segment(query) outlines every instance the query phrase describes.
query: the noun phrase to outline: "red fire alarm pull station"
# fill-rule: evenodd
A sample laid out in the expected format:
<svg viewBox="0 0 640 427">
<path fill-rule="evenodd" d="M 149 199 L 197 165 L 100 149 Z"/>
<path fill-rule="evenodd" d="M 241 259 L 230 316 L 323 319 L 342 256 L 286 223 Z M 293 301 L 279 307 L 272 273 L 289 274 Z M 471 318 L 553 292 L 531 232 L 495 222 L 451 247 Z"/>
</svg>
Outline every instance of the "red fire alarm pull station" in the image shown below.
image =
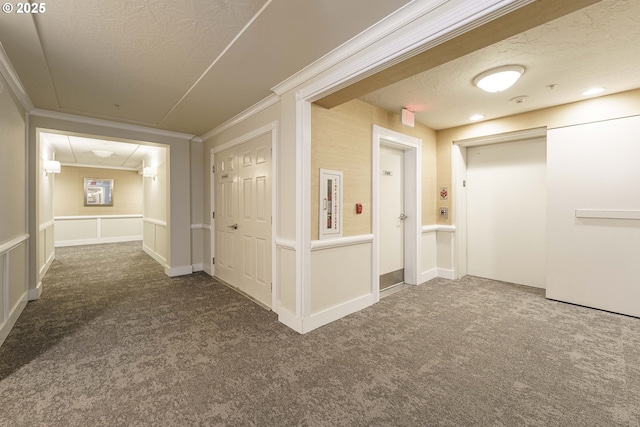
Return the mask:
<svg viewBox="0 0 640 427">
<path fill-rule="evenodd" d="M 362 214 L 362 204 L 360 203 L 356 203 L 356 214 Z"/>
</svg>

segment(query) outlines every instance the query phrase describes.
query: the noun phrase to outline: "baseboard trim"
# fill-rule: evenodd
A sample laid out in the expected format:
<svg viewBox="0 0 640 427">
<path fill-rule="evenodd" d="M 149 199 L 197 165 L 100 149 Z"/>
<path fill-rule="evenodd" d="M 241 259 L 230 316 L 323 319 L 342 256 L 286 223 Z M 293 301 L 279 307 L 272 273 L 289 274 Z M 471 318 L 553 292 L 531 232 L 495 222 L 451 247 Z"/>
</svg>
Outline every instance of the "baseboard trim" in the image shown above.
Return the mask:
<svg viewBox="0 0 640 427">
<path fill-rule="evenodd" d="M 7 337 L 18 319 L 20 315 L 26 306 L 28 301 L 27 296 L 26 291 L 21 300 L 15 305 L 8 318 L 6 322 L 0 324 L 0 347 L 4 341 Z"/>
<path fill-rule="evenodd" d="M 438 277 L 438 271 L 437 267 L 432 269 L 421 273 L 419 283 L 421 284 Z"/>
<path fill-rule="evenodd" d="M 310 317 L 302 320 L 302 333 L 306 333 L 339 319 L 368 307 L 375 303 L 373 294 L 369 294 L 352 300 L 343 304 L 330 308 L 310 316 Z"/>
<path fill-rule="evenodd" d="M 28 300 L 30 301 L 34 301 L 39 299 L 42 293 L 42 282 L 39 282 L 36 287 L 35 289 L 29 289 L 28 294 Z"/>
<path fill-rule="evenodd" d="M 45 263 L 40 269 L 39 272 L 39 277 L 41 278 L 45 276 L 48 271 L 52 263 L 55 258 L 55 252 L 53 252 L 49 257 Z"/>
<path fill-rule="evenodd" d="M 192 264 L 192 272 L 196 272 L 203 271 L 204 269 L 203 263 Z"/>
<path fill-rule="evenodd" d="M 112 237 L 100 238 L 88 239 L 74 240 L 58 241 L 54 242 L 55 247 L 62 247 L 75 246 L 90 245 L 108 243 L 115 243 L 137 241 L 143 241 L 143 236 L 139 236 Z"/>
<path fill-rule="evenodd" d="M 166 259 L 161 256 L 154 251 L 143 243 L 143 251 L 161 265 L 166 268 Z"/>
<path fill-rule="evenodd" d="M 165 266 L 165 274 L 170 277 L 174 277 L 192 274 L 193 272 L 193 266 L 191 265 L 186 265 L 188 266 L 183 266 L 173 267 Z"/>
<path fill-rule="evenodd" d="M 295 314 L 279 306 L 278 313 L 278 321 L 297 332 L 303 334 L 303 323 L 302 319 L 297 318 Z"/>
<path fill-rule="evenodd" d="M 437 271 L 437 277 L 442 278 L 453 280 L 455 280 L 455 274 L 454 270 L 446 269 L 442 269 L 438 268 Z"/>
</svg>

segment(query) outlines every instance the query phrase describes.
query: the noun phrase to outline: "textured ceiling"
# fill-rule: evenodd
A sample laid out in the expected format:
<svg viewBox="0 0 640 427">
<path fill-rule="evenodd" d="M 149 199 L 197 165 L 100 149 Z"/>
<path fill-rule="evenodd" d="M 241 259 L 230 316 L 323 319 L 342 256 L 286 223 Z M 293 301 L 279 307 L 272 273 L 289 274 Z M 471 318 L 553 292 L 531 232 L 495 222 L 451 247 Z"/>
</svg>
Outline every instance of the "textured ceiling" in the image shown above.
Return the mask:
<svg viewBox="0 0 640 427">
<path fill-rule="evenodd" d="M 387 110 L 399 112 L 402 107 L 408 107 L 416 111 L 416 120 L 434 129 L 444 129 L 469 123 L 471 114 L 485 114 L 485 120 L 581 100 L 583 90 L 593 86 L 604 86 L 607 90 L 603 95 L 640 88 L 640 0 L 604 0 L 598 3 L 455 60 L 362 97 L 363 101 L 377 105 Z M 526 70 L 523 76 L 512 88 L 497 94 L 486 93 L 473 86 L 472 81 L 476 75 L 491 68 L 508 64 L 518 64 L 524 66 Z M 519 96 L 527 96 L 526 101 L 518 104 L 509 100 Z M 553 84 L 557 85 L 552 91 L 546 87 Z"/>
<path fill-rule="evenodd" d="M 201 135 L 270 95 L 273 87 L 409 2 L 404 0 L 369 1 L 365 0 L 118 0 L 58 0 L 46 4 L 46 12 L 38 15 L 0 14 L 0 40 L 36 108 L 138 124 L 197 135 Z"/>
<path fill-rule="evenodd" d="M 50 5 L 46 13 L 34 17 L 46 56 L 59 106 L 63 110 L 79 113 L 86 112 L 103 116 L 126 116 L 129 120 L 158 125 L 173 105 L 177 103 L 264 4 L 265 0 L 247 0 L 221 1 L 200 0 L 142 1 L 59 0 Z M 120 105 L 119 111 L 112 104 Z"/>
</svg>

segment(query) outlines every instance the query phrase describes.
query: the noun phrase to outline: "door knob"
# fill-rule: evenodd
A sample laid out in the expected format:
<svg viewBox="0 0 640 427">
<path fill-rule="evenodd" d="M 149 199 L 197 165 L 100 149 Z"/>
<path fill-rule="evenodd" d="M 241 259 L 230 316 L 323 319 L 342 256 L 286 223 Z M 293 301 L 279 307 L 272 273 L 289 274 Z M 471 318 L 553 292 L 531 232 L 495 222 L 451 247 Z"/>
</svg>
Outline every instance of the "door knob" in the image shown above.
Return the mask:
<svg viewBox="0 0 640 427">
<path fill-rule="evenodd" d="M 235 230 L 238 229 L 238 224 L 232 224 L 234 225 L 229 225 L 228 228 L 231 228 Z"/>
<path fill-rule="evenodd" d="M 400 220 L 403 221 L 408 217 L 408 216 L 403 213 L 401 213 L 399 217 Z"/>
</svg>

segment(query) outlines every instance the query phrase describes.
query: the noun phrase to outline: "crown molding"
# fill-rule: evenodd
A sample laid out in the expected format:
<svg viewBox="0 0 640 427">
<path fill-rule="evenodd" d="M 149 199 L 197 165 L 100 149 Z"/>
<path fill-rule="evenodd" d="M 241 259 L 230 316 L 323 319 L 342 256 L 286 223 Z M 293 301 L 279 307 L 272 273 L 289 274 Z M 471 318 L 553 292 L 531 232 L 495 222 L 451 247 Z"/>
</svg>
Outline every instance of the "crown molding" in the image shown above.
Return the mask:
<svg viewBox="0 0 640 427">
<path fill-rule="evenodd" d="M 171 131 L 124 123 L 117 122 L 101 119 L 93 118 L 48 110 L 35 109 L 30 112 L 31 116 L 47 118 L 72 122 L 118 129 L 149 134 L 153 135 L 190 141 L 195 137 L 195 135 Z"/>
<path fill-rule="evenodd" d="M 240 113 L 219 125 L 201 136 L 200 137 L 201 141 L 205 141 L 233 127 L 252 116 L 276 104 L 280 101 L 280 97 L 276 94 L 272 94 Z"/>
<path fill-rule="evenodd" d="M 298 72 L 272 88 L 273 92 L 279 95 L 286 93 L 353 55 L 372 44 L 411 22 L 428 13 L 450 0 L 414 0 L 377 23 L 360 33 Z"/>
<path fill-rule="evenodd" d="M 275 93 L 280 94 L 299 86 L 340 63 L 339 68 L 332 72 L 328 72 L 319 79 L 305 86 L 298 94 L 298 98 L 312 101 L 333 92 L 434 47 L 536 0 L 495 0 L 482 2 L 465 0 L 446 0 L 447 9 L 437 10 L 446 2 L 438 1 L 417 1 L 408 5 L 397 13 L 380 22 L 350 41 L 301 72 L 272 89 Z M 366 48 L 371 48 L 368 52 L 357 55 Z M 374 49 L 373 44 L 379 45 Z"/>
<path fill-rule="evenodd" d="M 11 91 L 21 104 L 25 111 L 30 112 L 35 108 L 32 102 L 7 55 L 2 43 L 0 41 L 0 73 L 6 81 Z"/>
</svg>

